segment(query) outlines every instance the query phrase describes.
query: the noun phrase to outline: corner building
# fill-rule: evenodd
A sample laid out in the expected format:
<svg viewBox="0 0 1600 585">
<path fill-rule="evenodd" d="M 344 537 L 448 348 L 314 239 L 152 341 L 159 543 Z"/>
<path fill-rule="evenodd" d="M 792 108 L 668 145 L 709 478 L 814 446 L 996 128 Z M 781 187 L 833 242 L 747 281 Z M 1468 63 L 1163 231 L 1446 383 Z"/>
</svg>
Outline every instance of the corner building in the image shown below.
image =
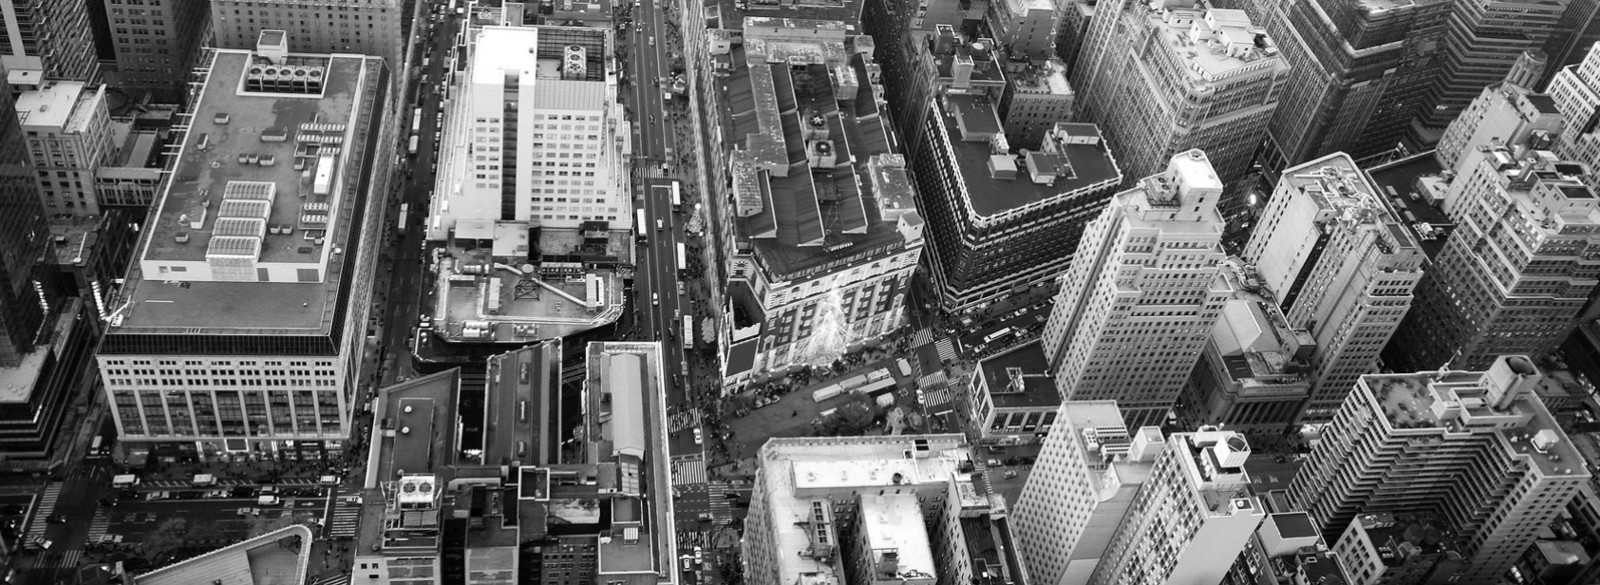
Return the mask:
<svg viewBox="0 0 1600 585">
<path fill-rule="evenodd" d="M 1147 2 L 1107 0 L 1099 4 L 1076 74 L 1075 84 L 1082 109 L 1078 121 L 1098 124 L 1117 153 L 1128 183 L 1158 172 L 1170 156 L 1191 149 L 1203 150 L 1212 160 L 1228 195 L 1217 207 L 1230 222 L 1237 222 L 1245 212 L 1245 201 L 1234 194 L 1243 193 L 1253 154 L 1261 143 L 1289 71 L 1273 39 L 1242 10 L 1193 8 L 1193 3 L 1174 0 Z"/>
<path fill-rule="evenodd" d="M 1468 560 L 1454 582 L 1466 584 L 1500 584 L 1509 569 L 1590 478 L 1579 453 L 1533 391 L 1544 377 L 1527 357 L 1503 355 L 1482 371 L 1439 370 L 1412 374 L 1375 374 L 1362 377 L 1289 487 L 1290 496 L 1312 516 L 1326 534 L 1343 534 L 1359 514 L 1435 512 L 1467 540 L 1462 555 Z"/>
<path fill-rule="evenodd" d="M 1218 269 L 1225 256 L 1220 241 L 1225 223 L 1215 207 L 1224 190 L 1206 155 L 1197 150 L 1173 156 L 1165 172 L 1144 178 L 1138 187 L 1115 195 L 1109 206 L 1087 226 L 1044 331 L 1043 345 L 1065 400 L 1117 400 L 1130 427 L 1161 423 L 1180 394 L 1210 336 L 1211 329 L 1230 293 Z"/>
<path fill-rule="evenodd" d="M 374 158 L 389 155 L 374 145 L 387 81 L 382 60 L 373 57 L 286 53 L 274 39 L 261 51 L 217 50 L 210 64 L 170 182 L 154 208 L 124 285 L 117 293 L 97 361 L 121 440 L 135 458 L 191 453 L 204 457 L 317 457 L 324 448 L 337 449 L 347 437 L 363 348 L 382 200 L 368 195 L 367 175 Z"/>
<path fill-rule="evenodd" d="M 1419 242 L 1366 174 L 1345 153 L 1336 153 L 1285 170 L 1244 251 L 1243 259 L 1254 265 L 1262 285 L 1279 304 L 1291 327 L 1308 330 L 1316 344 L 1309 362 L 1311 386 L 1306 400 L 1284 424 L 1328 421 L 1358 377 L 1378 370 L 1380 354 L 1412 305 L 1414 289 L 1422 277 L 1426 257 Z"/>
</svg>

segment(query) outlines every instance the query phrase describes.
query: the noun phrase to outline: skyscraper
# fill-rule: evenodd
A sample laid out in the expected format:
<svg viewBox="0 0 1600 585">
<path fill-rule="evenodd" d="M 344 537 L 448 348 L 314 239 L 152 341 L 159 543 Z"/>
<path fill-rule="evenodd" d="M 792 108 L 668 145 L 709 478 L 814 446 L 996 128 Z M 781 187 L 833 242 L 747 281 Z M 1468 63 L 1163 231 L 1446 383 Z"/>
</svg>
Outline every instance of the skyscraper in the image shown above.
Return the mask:
<svg viewBox="0 0 1600 585">
<path fill-rule="evenodd" d="M 1292 70 L 1268 130 L 1261 161 L 1270 173 L 1334 152 L 1346 152 L 1359 160 L 1390 151 L 1408 134 L 1407 126 L 1434 71 L 1435 53 L 1444 33 L 1445 17 L 1452 3 L 1447 0 L 1294 0 L 1288 3 L 1257 6 L 1271 35 L 1277 40 Z"/>
<path fill-rule="evenodd" d="M 1581 63 L 1565 67 L 1558 71 L 1548 87 L 1547 92 L 1564 118 L 1565 124 L 1555 148 L 1557 154 L 1566 159 L 1588 163 L 1593 167 L 1600 165 L 1600 51 L 1590 50 Z"/>
<path fill-rule="evenodd" d="M 390 69 L 397 72 L 403 70 L 404 44 L 401 23 L 404 3 L 400 0 L 297 0 L 290 2 L 282 0 L 211 0 L 211 20 L 217 48 L 253 49 L 261 30 L 286 30 L 291 41 L 290 51 L 300 53 L 351 53 L 381 57 Z"/>
<path fill-rule="evenodd" d="M 10 86 L 0 79 L 0 367 L 15 367 L 32 348 L 46 317 L 47 299 L 41 297 L 45 289 L 37 285 L 35 270 L 50 239 L 44 209 L 28 158 L 28 150 L 19 121 Z"/>
<path fill-rule="evenodd" d="M 1483 93 L 1467 107 L 1457 119 L 1448 126 L 1434 154 L 1444 169 L 1461 171 L 1476 162 L 1477 145 L 1485 145 L 1497 140 L 1505 144 L 1528 144 L 1531 138 L 1541 148 L 1550 148 L 1553 137 L 1562 133 L 1565 117 L 1551 96 L 1533 92 L 1524 86 L 1506 83 L 1484 87 Z"/>
<path fill-rule="evenodd" d="M 48 1 L 0 0 L 0 64 L 11 76 L 11 83 L 18 89 L 29 89 L 43 79 L 69 80 L 98 83 L 99 66 L 90 24 L 87 2 L 96 0 L 52 0 Z M 123 10 L 113 10 L 113 18 L 123 16 Z"/>
<path fill-rule="evenodd" d="M 1242 197 L 1252 158 L 1262 140 L 1289 71 L 1272 37 L 1241 10 L 1191 8 L 1192 3 L 1170 0 L 1149 3 L 1126 0 L 1100 1 L 1074 82 L 1082 109 L 1079 121 L 1099 124 L 1125 171 L 1125 183 L 1159 172 L 1170 156 L 1195 148 L 1210 156 L 1227 194 L 1216 206 L 1230 223 L 1241 218 L 1247 206 Z"/>
<path fill-rule="evenodd" d="M 1155 461 L 1168 444 L 1158 427 L 1145 427 L 1130 435 L 1115 401 L 1074 401 L 1063 403 L 1014 509 L 1014 528 L 1032 580 L 1038 584 L 1063 585 L 1087 583 L 1109 544 L 1117 526 L 1125 520 L 1142 485 L 1148 480 Z"/>
<path fill-rule="evenodd" d="M 1130 426 L 1161 423 L 1185 384 L 1229 292 L 1217 270 L 1225 256 L 1220 244 L 1224 223 L 1216 208 L 1223 187 L 1204 152 L 1193 150 L 1172 157 L 1165 172 L 1142 179 L 1137 187 L 1117 194 L 1099 217 L 1087 225 L 1043 334 L 1044 347 L 1065 400 L 1116 400 Z"/>
<path fill-rule="evenodd" d="M 1094 125 L 1058 124 L 1048 134 L 1043 149 L 1012 155 L 1006 145 L 1007 134 L 999 129 L 993 106 L 984 99 L 954 94 L 942 96 L 929 112 L 927 139 L 912 163 L 930 229 L 929 272 L 945 311 L 964 312 L 987 306 L 1018 290 L 1053 281 L 1069 266 L 1084 226 L 1099 213 L 1122 179 L 1114 159 Z"/>
<path fill-rule="evenodd" d="M 210 18 L 211 0 L 167 0 L 163 3 L 140 0 L 86 0 L 90 2 L 103 2 L 110 22 L 109 40 L 115 51 L 119 87 L 139 91 L 147 91 L 163 103 L 183 103 L 187 96 L 188 81 L 211 26 Z"/>
<path fill-rule="evenodd" d="M 112 163 L 116 154 L 105 86 L 93 87 L 77 81 L 45 81 L 35 89 L 22 92 L 17 98 L 16 105 L 27 140 L 31 164 L 38 173 L 38 183 L 44 205 L 50 214 L 97 215 L 101 212 L 95 186 L 96 171 Z"/>
<path fill-rule="evenodd" d="M 1411 306 L 1413 290 L 1422 275 L 1425 253 L 1380 191 L 1347 154 L 1335 153 L 1285 170 L 1244 251 L 1243 259 L 1255 266 L 1263 286 L 1274 294 L 1291 327 L 1308 329 L 1316 345 L 1310 362 L 1312 387 L 1305 403 L 1291 422 L 1326 422 L 1359 376 L 1378 370 L 1378 356 Z"/>
<path fill-rule="evenodd" d="M 97 360 L 122 444 L 129 446 L 133 457 L 165 445 L 203 458 L 260 456 L 294 450 L 312 459 L 348 440 L 364 344 L 383 197 L 369 195 L 368 160 L 378 154 L 379 111 L 387 86 L 382 60 L 365 56 L 288 54 L 280 31 L 265 31 L 259 51 L 217 50 L 168 186 L 157 202 L 124 285 L 117 295 Z M 260 139 L 230 140 L 225 136 L 249 127 Z"/>
<path fill-rule="evenodd" d="M 1478 95 L 1483 87 L 1502 81 L 1526 51 L 1542 49 L 1571 0 L 1532 2 L 1522 0 L 1454 0 L 1449 16 L 1437 74 L 1429 85 L 1412 130 L 1424 145 L 1437 141 L 1436 136 Z"/>
<path fill-rule="evenodd" d="M 1590 477 L 1578 452 L 1531 389 L 1544 379 L 1529 359 L 1521 356 L 1499 356 L 1483 371 L 1433 371 L 1410 374 L 1373 374 L 1361 377 L 1290 486 L 1290 496 L 1307 510 L 1327 534 L 1342 534 L 1358 515 L 1383 512 L 1432 512 L 1440 515 L 1468 541 L 1460 584 L 1499 583 L 1508 569 Z"/>
<path fill-rule="evenodd" d="M 1543 48 L 1548 60 L 1544 79 L 1549 79 L 1563 69 L 1569 66 L 1580 62 L 1593 53 L 1592 48 L 1600 39 L 1600 0 L 1570 0 L 1570 1 Z"/>
<path fill-rule="evenodd" d="M 1092 585 L 1154 585 L 1188 583 L 1220 583 L 1267 513 L 1250 492 L 1250 479 L 1243 466 L 1251 451 L 1243 435 L 1234 432 L 1204 429 L 1194 433 L 1178 433 L 1167 437 L 1165 449 L 1158 455 L 1127 516 L 1122 517 L 1088 583 Z"/>
<path fill-rule="evenodd" d="M 1571 329 L 1572 322 L 1600 281 L 1600 199 L 1589 185 L 1595 178 L 1587 164 L 1563 161 L 1548 151 L 1498 144 L 1477 146 L 1477 164 L 1460 169 L 1445 193 L 1444 209 L 1457 226 L 1416 289 L 1414 305 L 1383 354 L 1388 366 L 1404 371 L 1437 368 L 1449 361 L 1454 367 L 1482 369 L 1499 355 L 1515 352 L 1544 356 L 1555 349 Z"/>
</svg>

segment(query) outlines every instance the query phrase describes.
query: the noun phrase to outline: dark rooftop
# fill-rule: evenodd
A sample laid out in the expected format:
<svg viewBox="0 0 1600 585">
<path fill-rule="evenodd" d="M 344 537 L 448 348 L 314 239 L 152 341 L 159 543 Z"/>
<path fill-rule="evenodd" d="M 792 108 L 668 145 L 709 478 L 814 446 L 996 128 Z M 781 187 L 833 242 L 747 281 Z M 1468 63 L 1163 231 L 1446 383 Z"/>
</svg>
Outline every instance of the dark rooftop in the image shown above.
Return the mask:
<svg viewBox="0 0 1600 585">
<path fill-rule="evenodd" d="M 1286 538 L 1304 538 L 1315 537 L 1319 535 L 1309 515 L 1304 512 L 1285 513 L 1273 514 L 1268 518 L 1275 524 L 1280 535 Z"/>
<path fill-rule="evenodd" d="M 988 140 L 962 141 L 963 135 L 980 137 L 1000 131 L 999 121 L 992 104 L 982 97 L 952 94 L 945 100 L 952 109 L 945 112 L 944 104 L 935 102 L 947 137 L 954 152 L 973 210 L 981 216 L 992 216 L 1056 198 L 1065 200 L 1080 196 L 1086 191 L 1103 190 L 1107 200 L 1123 177 L 1096 126 L 1089 124 L 1064 124 L 1057 129 L 1074 138 L 1072 142 L 1059 142 L 1059 153 L 1071 172 L 1057 175 L 1051 186 L 1032 182 L 1026 163 L 1017 162 L 1016 178 L 1005 179 L 990 178 L 991 149 Z"/>
<path fill-rule="evenodd" d="M 1061 402 L 1060 394 L 1048 369 L 1046 357 L 1039 342 L 1034 341 L 981 361 L 979 367 L 986 388 L 996 408 L 1046 408 L 1058 406 Z"/>
<path fill-rule="evenodd" d="M 863 0 L 759 0 L 745 5 L 743 12 L 746 17 L 768 17 L 813 20 L 833 20 L 859 24 L 864 4 Z M 855 25 L 846 25 L 853 29 Z"/>
<path fill-rule="evenodd" d="M 1365 170 L 1384 197 L 1388 197 L 1387 188 L 1392 186 L 1398 197 L 1389 197 L 1391 205 L 1430 259 L 1436 257 L 1446 243 L 1446 235 L 1454 230 L 1454 225 L 1442 209 L 1431 205 L 1425 193 L 1413 200 L 1412 193 L 1418 191 L 1417 179 L 1438 176 L 1442 170 L 1432 150 L 1404 159 Z M 1425 223 L 1433 227 L 1436 237 L 1428 237 L 1417 231 L 1417 223 Z M 1405 216 L 1408 211 L 1412 217 Z"/>
<path fill-rule="evenodd" d="M 1530 93 L 1526 95 L 1527 100 L 1541 113 L 1546 114 L 1562 114 L 1551 95 L 1538 93 Z"/>
</svg>

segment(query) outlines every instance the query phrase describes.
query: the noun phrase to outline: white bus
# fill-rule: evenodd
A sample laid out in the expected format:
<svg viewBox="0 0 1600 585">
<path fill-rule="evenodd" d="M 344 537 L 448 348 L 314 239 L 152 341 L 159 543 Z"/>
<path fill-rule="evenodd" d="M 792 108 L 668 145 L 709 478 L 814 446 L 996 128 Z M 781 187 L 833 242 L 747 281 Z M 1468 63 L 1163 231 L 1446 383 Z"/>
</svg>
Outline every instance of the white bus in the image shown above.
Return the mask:
<svg viewBox="0 0 1600 585">
<path fill-rule="evenodd" d="M 409 203 L 402 203 L 399 215 L 397 228 L 399 233 L 404 233 L 407 225 L 409 210 Z"/>
<path fill-rule="evenodd" d="M 1006 327 L 995 331 L 987 335 L 983 338 L 983 343 L 988 344 L 1011 333 L 1012 329 L 1011 327 Z"/>
<path fill-rule="evenodd" d="M 682 206 L 681 183 L 677 181 L 673 181 L 671 184 L 671 204 L 674 211 L 680 211 Z"/>
<path fill-rule="evenodd" d="M 677 269 L 680 274 L 686 271 L 686 248 L 685 244 L 680 242 L 676 244 L 676 248 L 677 254 L 676 259 Z"/>
<path fill-rule="evenodd" d="M 692 317 L 685 314 L 682 318 L 682 326 L 683 332 L 682 343 L 684 349 L 691 349 L 694 347 L 693 332 L 694 334 Z"/>
<path fill-rule="evenodd" d="M 642 209 L 636 209 L 636 236 L 638 240 L 642 242 L 647 240 L 647 236 L 648 230 L 645 211 Z"/>
<path fill-rule="evenodd" d="M 115 475 L 112 480 L 112 486 L 115 488 L 129 488 L 137 485 L 141 482 L 138 476 L 131 474 Z"/>
<path fill-rule="evenodd" d="M 411 131 L 414 133 L 420 132 L 420 123 L 422 115 L 422 109 L 419 107 L 414 110 L 413 122 Z"/>
</svg>

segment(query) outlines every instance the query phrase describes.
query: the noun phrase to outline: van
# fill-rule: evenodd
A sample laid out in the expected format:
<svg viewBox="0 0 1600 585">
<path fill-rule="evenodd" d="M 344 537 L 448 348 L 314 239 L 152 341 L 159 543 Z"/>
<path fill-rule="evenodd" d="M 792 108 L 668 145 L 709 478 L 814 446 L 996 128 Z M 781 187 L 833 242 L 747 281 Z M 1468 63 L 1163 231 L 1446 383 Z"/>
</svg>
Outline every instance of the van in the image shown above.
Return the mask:
<svg viewBox="0 0 1600 585">
<path fill-rule="evenodd" d="M 274 495 L 263 495 L 258 498 L 258 505 L 263 506 L 274 506 L 282 503 L 281 499 Z"/>
</svg>

